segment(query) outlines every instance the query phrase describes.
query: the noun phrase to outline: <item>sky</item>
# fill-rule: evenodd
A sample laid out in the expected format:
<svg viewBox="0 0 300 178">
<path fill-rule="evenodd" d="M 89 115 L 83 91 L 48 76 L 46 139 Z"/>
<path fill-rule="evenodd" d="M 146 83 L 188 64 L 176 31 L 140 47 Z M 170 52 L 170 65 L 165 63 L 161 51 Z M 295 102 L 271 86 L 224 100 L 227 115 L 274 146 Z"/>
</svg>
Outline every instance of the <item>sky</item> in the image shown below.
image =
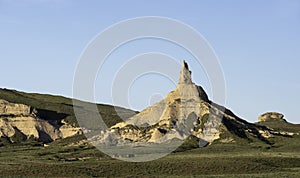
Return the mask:
<svg viewBox="0 0 300 178">
<path fill-rule="evenodd" d="M 224 75 L 226 86 L 226 106 L 239 116 L 249 121 L 255 122 L 260 114 L 269 111 L 274 111 L 283 113 L 288 121 L 300 124 L 300 115 L 298 111 L 300 96 L 300 32 L 300 0 L 233 0 L 219 1 L 215 0 L 163 1 L 154 0 L 150 1 L 137 0 L 121 1 L 112 0 L 108 1 L 60 0 L 0 0 L 0 51 L 1 71 L 0 87 L 24 91 L 60 95 L 72 97 L 72 87 L 74 75 L 78 62 L 82 53 L 91 40 L 111 25 L 127 19 L 145 16 L 159 16 L 178 20 L 194 28 L 205 38 L 217 55 Z M 210 83 L 203 69 L 194 63 L 190 54 L 173 44 L 164 41 L 152 39 L 129 43 L 110 56 L 99 72 L 95 81 L 95 98 L 98 103 L 112 103 L 118 105 L 123 105 L 113 101 L 111 91 L 111 82 L 117 71 L 131 58 L 139 54 L 154 51 L 170 55 L 180 63 L 184 58 L 189 62 L 194 83 L 204 87 L 210 97 L 212 96 Z M 128 90 L 130 108 L 140 110 L 162 98 L 176 86 L 176 81 L 171 80 L 164 76 L 153 74 L 138 77 Z"/>
</svg>

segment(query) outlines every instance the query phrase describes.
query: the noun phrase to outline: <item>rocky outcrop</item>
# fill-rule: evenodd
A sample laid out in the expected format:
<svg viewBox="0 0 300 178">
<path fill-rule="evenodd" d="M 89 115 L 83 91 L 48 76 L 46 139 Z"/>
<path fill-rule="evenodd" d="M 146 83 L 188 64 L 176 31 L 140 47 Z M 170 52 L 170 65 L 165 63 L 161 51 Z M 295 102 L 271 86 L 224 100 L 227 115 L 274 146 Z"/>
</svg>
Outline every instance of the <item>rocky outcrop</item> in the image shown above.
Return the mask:
<svg viewBox="0 0 300 178">
<path fill-rule="evenodd" d="M 32 136 L 36 138 L 39 138 L 42 140 L 45 140 L 45 138 L 40 138 L 40 133 L 41 132 L 48 133 L 46 134 L 50 137 L 46 139 L 50 139 L 54 140 L 58 137 L 55 133 L 55 128 L 50 124 L 46 121 L 37 119 L 33 117 L 27 116 L 28 117 L 17 116 L 19 117 L 14 117 L 2 118 L 0 121 L 0 125 L 1 129 L 0 136 L 11 137 L 15 134 L 14 128 L 16 128 L 20 131 L 25 135 L 29 137 L 30 136 Z"/>
<path fill-rule="evenodd" d="M 31 112 L 32 112 L 32 108 L 29 106 L 21 104 L 9 103 L 8 101 L 1 99 L 0 100 L 0 116 L 30 116 Z"/>
<path fill-rule="evenodd" d="M 17 104 L 8 102 L 4 100 L 0 100 L 0 137 L 4 137 L 9 138 L 13 137 L 17 131 L 20 132 L 28 138 L 32 137 L 40 141 L 45 142 L 50 142 L 59 138 L 65 138 L 80 133 L 80 128 L 73 127 L 64 122 L 58 125 L 48 122 L 48 121 L 38 117 L 37 111 L 33 108 L 29 106 L 22 104 Z"/>
<path fill-rule="evenodd" d="M 180 71 L 180 75 L 178 85 L 187 84 L 193 84 L 191 77 L 191 71 L 190 71 L 188 66 L 186 62 L 184 61 L 183 60 L 182 66 L 182 70 Z"/>
<path fill-rule="evenodd" d="M 116 133 L 124 139 L 128 139 L 133 141 L 146 142 L 164 142 L 175 138 L 183 140 L 192 134 L 204 140 L 211 142 L 213 139 L 218 137 L 218 126 L 220 126 L 221 120 L 220 118 L 210 114 L 210 107 L 208 103 L 208 97 L 204 90 L 199 86 L 197 86 L 192 82 L 191 73 L 186 62 L 184 60 L 183 62 L 178 84 L 174 91 L 170 92 L 165 99 L 146 109 L 124 122 L 119 123 L 111 127 L 112 132 Z"/>
<path fill-rule="evenodd" d="M 266 113 L 265 113 L 259 116 L 258 118 L 258 122 L 262 122 L 275 120 L 280 121 L 287 121 L 284 119 L 284 115 L 280 113 L 274 112 L 268 112 Z"/>
<path fill-rule="evenodd" d="M 62 123 L 63 125 L 59 127 L 60 137 L 61 138 L 65 138 L 73 136 L 77 134 L 82 134 L 82 131 L 80 127 L 74 127 L 70 125 L 62 120 Z"/>
<path fill-rule="evenodd" d="M 282 133 L 277 132 L 267 127 L 249 123 L 233 114 L 231 111 L 210 101 L 203 88 L 194 84 L 191 77 L 191 72 L 188 67 L 187 63 L 183 60 L 182 68 L 178 83 L 175 89 L 171 92 L 161 101 L 145 109 L 139 113 L 125 121 L 117 124 L 113 126 L 102 134 L 96 134 L 91 140 L 96 144 L 113 144 L 133 142 L 138 143 L 161 143 L 176 139 L 183 140 L 190 137 L 197 138 L 199 142 L 199 146 L 207 145 L 207 143 L 211 143 L 216 140 L 218 140 L 223 143 L 234 142 L 238 139 L 244 139 L 248 140 L 257 139 L 269 144 L 268 138 L 275 136 L 282 135 Z M 273 114 L 264 115 L 262 118 L 276 117 L 282 119 L 283 115 Z"/>
<path fill-rule="evenodd" d="M 102 138 L 108 138 L 109 133 L 114 133 L 118 135 L 123 139 L 135 142 L 150 142 L 159 143 L 174 139 L 184 140 L 191 135 L 195 136 L 201 140 L 207 142 L 211 142 L 219 137 L 219 127 L 221 124 L 222 118 L 221 120 L 222 115 L 216 107 L 211 106 L 207 95 L 202 87 L 196 85 L 192 82 L 191 73 L 186 62 L 183 61 L 178 84 L 174 91 L 170 92 L 163 100 L 150 107 L 145 109 L 138 114 L 130 118 L 124 122 L 121 122 L 111 127 L 109 132 L 105 132 L 105 136 Z M 125 141 L 119 141 L 123 143 Z"/>
</svg>

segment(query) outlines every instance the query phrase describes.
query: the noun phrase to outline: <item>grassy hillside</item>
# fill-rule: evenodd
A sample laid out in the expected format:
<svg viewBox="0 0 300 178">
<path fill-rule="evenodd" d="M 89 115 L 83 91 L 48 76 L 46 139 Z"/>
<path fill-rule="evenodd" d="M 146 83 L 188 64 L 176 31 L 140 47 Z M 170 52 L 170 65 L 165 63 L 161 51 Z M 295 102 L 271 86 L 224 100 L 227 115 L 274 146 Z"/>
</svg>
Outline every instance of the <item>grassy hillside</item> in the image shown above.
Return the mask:
<svg viewBox="0 0 300 178">
<path fill-rule="evenodd" d="M 290 150 L 288 145 L 280 148 L 260 148 L 243 144 L 232 143 L 228 144 L 214 144 L 204 148 L 199 148 L 183 152 L 173 153 L 163 158 L 149 162 L 133 163 L 116 160 L 109 157 L 92 147 L 87 145 L 83 146 L 66 146 L 62 143 L 57 143 L 46 148 L 40 147 L 9 147 L 11 148 L 0 147 L 0 172 L 1 176 L 43 177 L 47 176 L 62 177 L 141 177 L 154 177 L 158 176 L 163 177 L 238 177 L 298 177 L 300 174 L 300 157 L 299 153 L 300 143 L 300 138 L 295 138 L 294 142 L 297 146 L 299 150 Z"/>
<path fill-rule="evenodd" d="M 300 124 L 294 124 L 287 122 L 284 120 L 279 120 L 275 119 L 277 120 L 269 120 L 262 122 L 256 123 L 263 126 L 266 126 L 273 129 L 277 131 L 296 132 L 299 132 L 300 128 Z"/>
<path fill-rule="evenodd" d="M 26 93 L 14 90 L 0 89 L 0 98 L 14 103 L 19 103 L 31 106 L 37 109 L 40 118 L 47 120 L 54 121 L 59 121 L 63 119 L 67 122 L 75 126 L 78 126 L 78 124 L 74 114 L 72 100 L 68 98 L 60 96 L 56 96 L 44 94 Z M 121 121 L 122 121 L 116 112 L 114 107 L 109 105 L 97 104 L 98 110 L 102 117 L 105 123 L 109 126 L 111 126 Z M 118 108 L 118 112 L 122 112 L 122 117 L 128 118 L 132 116 L 136 112 L 126 109 Z M 81 108 L 80 110 L 83 117 L 90 118 L 91 111 L 89 112 L 88 108 Z M 91 127 L 96 124 L 91 122 L 90 125 Z"/>
</svg>

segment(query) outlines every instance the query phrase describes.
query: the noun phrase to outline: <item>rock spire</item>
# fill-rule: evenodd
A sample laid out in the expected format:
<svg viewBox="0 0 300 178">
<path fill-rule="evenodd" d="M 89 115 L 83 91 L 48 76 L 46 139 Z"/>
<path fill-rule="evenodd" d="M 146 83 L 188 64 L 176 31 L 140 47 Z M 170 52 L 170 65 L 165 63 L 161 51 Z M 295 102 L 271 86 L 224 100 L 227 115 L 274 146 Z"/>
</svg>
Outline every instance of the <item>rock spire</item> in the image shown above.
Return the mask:
<svg viewBox="0 0 300 178">
<path fill-rule="evenodd" d="M 178 84 L 193 84 L 191 77 L 191 71 L 190 71 L 187 63 L 185 62 L 187 61 L 183 61 L 182 64 L 182 70 L 180 72 L 180 76 Z"/>
</svg>

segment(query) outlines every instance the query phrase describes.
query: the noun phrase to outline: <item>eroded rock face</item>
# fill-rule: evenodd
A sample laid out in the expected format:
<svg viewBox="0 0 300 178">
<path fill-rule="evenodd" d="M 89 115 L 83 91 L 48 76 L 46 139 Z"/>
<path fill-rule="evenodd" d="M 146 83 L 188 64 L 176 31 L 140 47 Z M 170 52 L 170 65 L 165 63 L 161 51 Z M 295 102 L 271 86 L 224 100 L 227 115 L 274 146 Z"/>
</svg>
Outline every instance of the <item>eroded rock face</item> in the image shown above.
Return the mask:
<svg viewBox="0 0 300 178">
<path fill-rule="evenodd" d="M 190 135 L 192 135 L 212 143 L 212 140 L 218 138 L 219 133 L 218 128 L 221 123 L 221 120 L 218 116 L 210 114 L 211 106 L 208 104 L 209 100 L 207 95 L 203 89 L 192 82 L 191 73 L 186 62 L 183 60 L 182 68 L 177 86 L 174 91 L 170 92 L 165 98 L 165 99 L 146 109 L 124 122 L 119 123 L 111 127 L 110 131 L 117 134 L 122 138 L 131 140 L 137 142 L 152 142 L 161 143 L 175 138 L 183 140 Z"/>
<path fill-rule="evenodd" d="M 28 138 L 32 136 L 37 139 L 44 142 L 49 142 L 55 140 L 59 138 L 65 138 L 80 133 L 80 128 L 75 128 L 63 122 L 61 126 L 53 125 L 47 121 L 37 117 L 35 113 L 33 108 L 29 106 L 21 104 L 10 103 L 10 102 L 4 100 L 0 100 L 0 137 L 7 137 L 9 138 L 15 135 L 16 129 L 26 136 Z"/>
<path fill-rule="evenodd" d="M 191 77 L 191 72 L 188 67 L 187 63 L 184 61 L 183 60 L 182 66 L 182 70 L 180 72 L 180 76 L 178 84 L 180 85 L 185 84 L 193 84 Z"/>
<path fill-rule="evenodd" d="M 199 143 L 198 146 L 203 147 L 217 140 L 223 143 L 235 142 L 241 139 L 251 140 L 248 138 L 257 139 L 265 143 L 270 144 L 268 138 L 276 136 L 290 136 L 292 133 L 284 133 L 275 131 L 270 128 L 250 123 L 238 117 L 226 108 L 210 101 L 202 87 L 195 85 L 192 81 L 191 72 L 184 60 L 178 83 L 175 89 L 171 92 L 161 101 L 147 108 L 125 121 L 117 124 L 104 131 L 92 133 L 90 140 L 93 145 L 106 147 L 107 145 L 122 146 L 129 144 L 143 147 L 147 145 L 162 145 L 178 140 L 183 141 L 190 138 Z M 283 119 L 283 115 L 271 113 L 273 114 L 262 115 L 262 119 L 272 117 Z"/>
<path fill-rule="evenodd" d="M 237 137 L 247 140 L 249 136 L 260 140 L 266 143 L 269 143 L 267 139 L 276 135 L 282 135 L 286 136 L 288 134 L 278 133 L 271 129 L 252 124 L 236 116 L 229 110 L 210 101 L 202 87 L 196 85 L 192 82 L 191 73 L 186 62 L 184 60 L 178 83 L 175 89 L 171 92 L 161 101 L 145 109 L 139 113 L 125 121 L 117 124 L 106 130 L 104 134 L 96 134 L 92 139 L 94 144 L 109 144 L 118 145 L 130 142 L 141 143 L 163 143 L 174 139 L 185 140 L 190 136 L 199 140 L 200 147 L 217 140 L 223 143 L 234 142 Z M 283 119 L 283 115 L 276 113 L 270 113 L 265 115 L 261 116 L 260 120 L 265 120 L 269 118 L 274 118 Z"/>
<path fill-rule="evenodd" d="M 265 113 L 259 116 L 258 118 L 258 122 L 263 122 L 267 121 L 276 120 L 287 121 L 284 119 L 284 115 L 280 113 L 274 112 L 268 112 L 266 113 Z"/>
<path fill-rule="evenodd" d="M 74 127 L 70 125 L 66 124 L 62 125 L 59 129 L 60 135 L 59 133 L 60 138 L 65 138 L 73 136 L 78 134 L 82 134 L 82 132 L 81 128 L 77 127 Z"/>
<path fill-rule="evenodd" d="M 26 105 L 20 104 L 11 103 L 5 100 L 1 99 L 0 100 L 0 116 L 21 116 L 19 115 L 25 116 L 29 116 L 31 113 L 31 107 Z"/>
<path fill-rule="evenodd" d="M 17 116 L 15 117 L 9 117 L 1 118 L 0 121 L 0 126 L 1 130 L 0 131 L 0 137 L 12 137 L 15 133 L 15 129 L 17 129 L 28 138 L 32 136 L 40 141 L 49 142 L 58 138 L 59 138 L 59 130 L 58 130 L 53 126 L 47 122 L 47 121 L 35 118 L 31 116 Z"/>
</svg>

